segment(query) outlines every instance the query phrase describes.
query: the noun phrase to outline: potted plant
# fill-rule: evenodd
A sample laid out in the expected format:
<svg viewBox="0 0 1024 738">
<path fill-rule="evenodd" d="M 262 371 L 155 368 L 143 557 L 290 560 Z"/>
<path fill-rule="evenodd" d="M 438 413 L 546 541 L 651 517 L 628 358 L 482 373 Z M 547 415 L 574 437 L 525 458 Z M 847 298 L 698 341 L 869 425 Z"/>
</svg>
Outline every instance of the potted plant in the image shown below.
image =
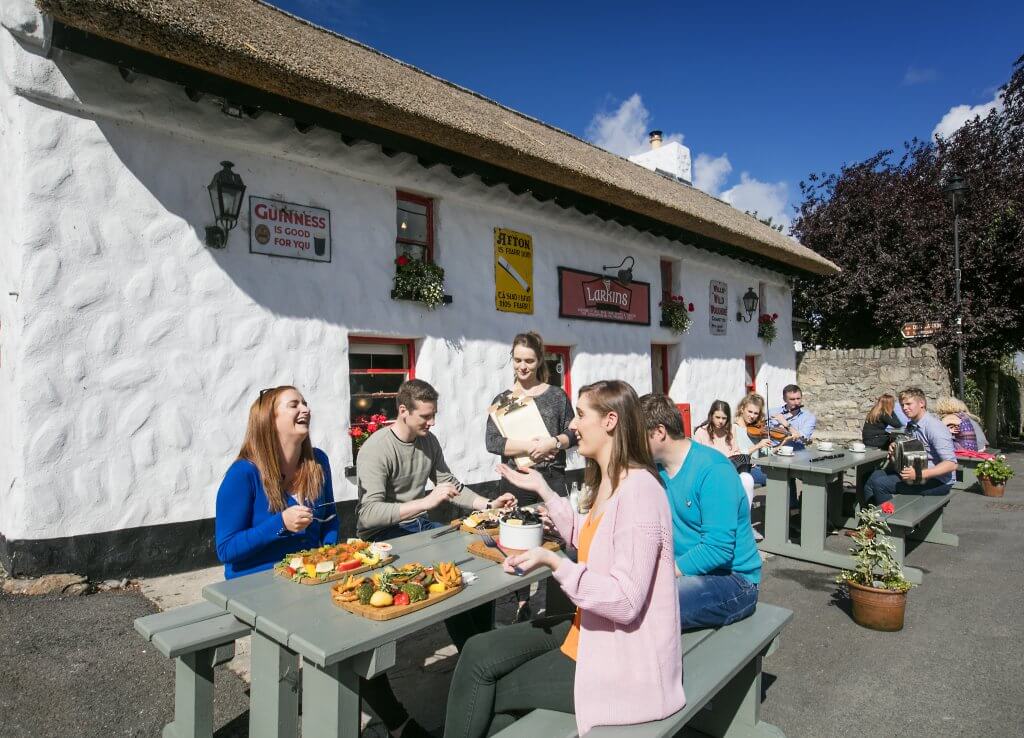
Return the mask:
<svg viewBox="0 0 1024 738">
<path fill-rule="evenodd" d="M 349 433 L 352 440 L 353 454 L 353 460 L 357 457 L 359 449 L 372 434 L 389 423 L 386 415 L 382 414 L 375 414 L 371 416 L 359 416 L 352 422 Z"/>
<path fill-rule="evenodd" d="M 438 265 L 401 254 L 395 261 L 396 269 L 394 280 L 394 288 L 391 293 L 392 299 L 411 300 L 423 302 L 429 310 L 443 304 L 451 303 L 451 297 L 444 294 L 443 284 L 444 280 L 444 270 Z"/>
<path fill-rule="evenodd" d="M 690 315 L 695 309 L 693 303 L 687 304 L 683 296 L 670 294 L 658 304 L 662 309 L 661 327 L 666 327 L 677 333 L 685 333 L 689 328 L 692 321 Z"/>
<path fill-rule="evenodd" d="M 894 558 L 895 549 L 886 537 L 890 529 L 883 515 L 895 512 L 891 502 L 887 502 L 880 508 L 873 505 L 862 508 L 858 514 L 859 525 L 852 537 L 854 545 L 850 550 L 856 562 L 855 569 L 842 571 L 835 581 L 846 586 L 852 605 L 852 615 L 855 622 L 867 628 L 883 631 L 897 631 L 903 628 L 907 594 L 912 585 L 905 577 L 901 566 Z"/>
<path fill-rule="evenodd" d="M 778 318 L 778 313 L 761 314 L 758 319 L 758 330 L 757 335 L 769 345 L 774 341 L 777 335 L 777 328 L 775 324 Z"/>
<path fill-rule="evenodd" d="M 1007 464 L 1005 455 L 999 455 L 991 459 L 983 461 L 977 466 L 976 473 L 981 483 L 984 496 L 1000 497 L 1004 495 L 1006 482 L 1014 475 L 1014 470 Z"/>
</svg>

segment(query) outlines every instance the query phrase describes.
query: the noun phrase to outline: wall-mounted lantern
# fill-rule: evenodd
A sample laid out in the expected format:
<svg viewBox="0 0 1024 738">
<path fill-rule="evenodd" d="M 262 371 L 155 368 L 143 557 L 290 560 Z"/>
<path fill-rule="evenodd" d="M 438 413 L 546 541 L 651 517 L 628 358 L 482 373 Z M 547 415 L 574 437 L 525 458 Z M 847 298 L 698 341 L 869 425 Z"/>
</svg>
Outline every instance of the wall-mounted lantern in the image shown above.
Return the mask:
<svg viewBox="0 0 1024 738">
<path fill-rule="evenodd" d="M 635 263 L 635 259 L 631 256 L 626 256 L 618 266 L 604 266 L 601 268 L 605 271 L 612 269 L 617 269 L 617 280 L 623 285 L 629 285 L 633 280 L 633 275 L 632 268 Z M 623 268 L 627 261 L 631 264 L 629 267 Z"/>
<path fill-rule="evenodd" d="M 737 312 L 736 316 L 737 322 L 750 322 L 757 309 L 759 299 L 758 295 L 750 286 L 747 291 L 742 298 L 742 302 L 743 310 Z"/>
<path fill-rule="evenodd" d="M 215 174 L 208 188 L 211 203 L 217 225 L 206 227 L 206 245 L 212 248 L 223 248 L 226 244 L 229 231 L 233 229 L 237 223 L 246 187 L 241 177 L 230 169 L 235 165 L 228 161 L 221 161 L 222 169 Z"/>
</svg>

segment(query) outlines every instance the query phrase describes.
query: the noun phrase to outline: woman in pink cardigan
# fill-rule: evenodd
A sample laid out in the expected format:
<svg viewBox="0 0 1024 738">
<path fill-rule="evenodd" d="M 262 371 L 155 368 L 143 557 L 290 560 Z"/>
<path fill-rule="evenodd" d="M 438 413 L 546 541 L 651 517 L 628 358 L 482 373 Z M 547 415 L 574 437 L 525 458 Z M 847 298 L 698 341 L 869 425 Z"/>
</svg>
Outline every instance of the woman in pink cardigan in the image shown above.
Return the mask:
<svg viewBox="0 0 1024 738">
<path fill-rule="evenodd" d="M 547 566 L 570 599 L 578 606 L 576 614 L 517 624 L 470 638 L 462 652 L 451 683 L 444 734 L 448 738 L 473 738 L 493 734 L 535 708 L 575 713 L 580 735 L 599 725 L 635 724 L 664 718 L 684 707 L 678 602 L 676 592 L 671 520 L 667 498 L 653 467 L 637 395 L 629 383 L 603 380 L 580 389 L 576 416 L 569 427 L 579 439 L 579 451 L 587 460 L 585 483 L 591 495 L 588 515 L 581 515 L 553 491 L 535 470 L 517 471 L 503 465 L 497 468 L 505 479 L 544 498 L 552 524 L 579 550 L 578 563 L 541 547 L 505 559 L 505 572 Z"/>
</svg>

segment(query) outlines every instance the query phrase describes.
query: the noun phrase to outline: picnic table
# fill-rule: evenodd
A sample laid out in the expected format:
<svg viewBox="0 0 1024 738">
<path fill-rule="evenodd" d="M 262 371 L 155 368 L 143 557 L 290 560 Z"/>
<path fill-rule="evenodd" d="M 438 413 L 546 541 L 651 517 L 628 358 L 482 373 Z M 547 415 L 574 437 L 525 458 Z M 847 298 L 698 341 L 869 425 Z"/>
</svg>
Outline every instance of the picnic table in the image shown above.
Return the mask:
<svg viewBox="0 0 1024 738">
<path fill-rule="evenodd" d="M 859 454 L 841 448 L 826 452 L 816 449 L 796 450 L 792 456 L 769 455 L 752 460 L 764 470 L 767 480 L 765 495 L 765 534 L 759 545 L 760 550 L 793 558 L 840 568 L 852 568 L 854 561 L 850 555 L 826 550 L 825 543 L 829 527 L 844 527 L 851 522 L 842 516 L 842 484 L 844 474 L 852 472 L 856 475 L 858 488 L 866 476 L 884 463 L 888 456 L 886 451 L 871 448 Z M 790 479 L 801 479 L 802 489 L 800 500 L 800 533 L 798 543 L 790 539 Z M 841 458 L 823 459 L 818 457 L 842 454 Z"/>
<path fill-rule="evenodd" d="M 477 574 L 477 579 L 457 594 L 421 610 L 387 621 L 373 621 L 340 609 L 331 601 L 331 585 L 302 586 L 268 571 L 205 586 L 202 596 L 252 628 L 250 738 L 274 737 L 291 738 L 299 734 L 299 681 L 301 677 L 303 735 L 357 737 L 360 733 L 359 679 L 379 675 L 395 664 L 397 641 L 452 616 L 550 577 L 550 570 L 543 566 L 521 577 L 506 574 L 499 564 L 469 554 L 466 547 L 476 536 L 459 531 L 434 539 L 432 530 L 391 540 L 398 565 L 411 562 L 455 561 L 463 571 Z"/>
</svg>

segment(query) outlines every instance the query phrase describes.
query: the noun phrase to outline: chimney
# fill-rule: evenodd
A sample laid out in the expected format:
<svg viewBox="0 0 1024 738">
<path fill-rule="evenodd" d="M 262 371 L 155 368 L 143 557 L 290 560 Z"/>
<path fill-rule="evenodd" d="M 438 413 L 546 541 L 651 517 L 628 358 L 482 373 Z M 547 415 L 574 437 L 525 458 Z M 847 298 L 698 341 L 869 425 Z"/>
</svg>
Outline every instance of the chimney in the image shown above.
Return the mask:
<svg viewBox="0 0 1024 738">
<path fill-rule="evenodd" d="M 658 130 L 650 131 L 649 136 L 650 146 L 652 150 L 660 148 L 662 144 L 662 131 Z"/>
</svg>

